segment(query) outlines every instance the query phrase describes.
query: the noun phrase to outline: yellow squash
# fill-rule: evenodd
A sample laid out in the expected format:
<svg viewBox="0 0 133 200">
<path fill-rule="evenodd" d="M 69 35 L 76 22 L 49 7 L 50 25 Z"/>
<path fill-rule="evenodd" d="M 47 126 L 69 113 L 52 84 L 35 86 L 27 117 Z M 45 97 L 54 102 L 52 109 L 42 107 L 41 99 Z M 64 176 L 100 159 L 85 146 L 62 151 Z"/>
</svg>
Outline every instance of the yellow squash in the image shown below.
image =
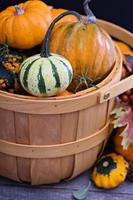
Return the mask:
<svg viewBox="0 0 133 200">
<path fill-rule="evenodd" d="M 124 158 L 120 155 L 118 155 L 114 153 L 103 156 L 100 160 L 99 160 L 93 171 L 92 175 L 92 179 L 96 185 L 98 187 L 108 189 L 117 187 L 120 184 L 125 180 L 127 173 L 128 164 Z"/>
</svg>

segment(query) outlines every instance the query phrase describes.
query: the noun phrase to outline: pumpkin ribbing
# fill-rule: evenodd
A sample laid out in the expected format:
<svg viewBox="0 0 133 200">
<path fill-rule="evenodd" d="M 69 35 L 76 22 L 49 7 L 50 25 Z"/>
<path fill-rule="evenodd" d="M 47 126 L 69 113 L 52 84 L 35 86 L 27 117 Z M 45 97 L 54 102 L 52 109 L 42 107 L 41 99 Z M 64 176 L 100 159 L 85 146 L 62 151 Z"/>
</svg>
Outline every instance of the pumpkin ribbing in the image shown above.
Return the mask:
<svg viewBox="0 0 133 200">
<path fill-rule="evenodd" d="M 107 75 L 109 69 L 109 71 L 110 71 L 115 61 L 114 59 L 115 57 L 110 56 L 110 59 L 107 58 L 111 54 L 115 54 L 115 50 L 113 44 L 110 46 L 111 41 L 111 37 L 107 37 L 107 41 L 104 40 L 106 36 L 104 32 L 96 26 L 92 24 L 88 26 L 84 24 L 80 23 L 74 23 L 72 24 L 64 24 L 64 26 L 60 33 L 58 31 L 61 26 L 60 24 L 56 26 L 55 30 L 54 30 L 51 38 L 49 47 L 51 52 L 57 53 L 62 55 L 70 61 L 73 67 L 75 77 L 81 74 L 81 73 L 86 74 L 92 79 L 103 78 L 103 74 Z M 56 43 L 54 46 L 53 44 L 56 39 Z M 109 66 L 111 67 L 106 67 Z"/>
</svg>

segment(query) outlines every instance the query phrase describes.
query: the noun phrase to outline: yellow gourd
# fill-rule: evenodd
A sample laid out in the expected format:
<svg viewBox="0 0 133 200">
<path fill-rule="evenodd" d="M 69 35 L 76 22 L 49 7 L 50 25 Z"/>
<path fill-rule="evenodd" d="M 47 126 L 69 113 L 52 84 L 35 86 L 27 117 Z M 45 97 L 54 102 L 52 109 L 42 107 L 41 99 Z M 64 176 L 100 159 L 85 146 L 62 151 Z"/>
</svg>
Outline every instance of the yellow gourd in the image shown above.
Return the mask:
<svg viewBox="0 0 133 200">
<path fill-rule="evenodd" d="M 101 158 L 96 165 L 93 171 L 92 175 L 92 179 L 97 187 L 108 189 L 117 187 L 120 184 L 125 180 L 127 173 L 128 164 L 126 160 L 120 155 L 114 154 L 116 153 L 113 153 L 106 155 Z"/>
</svg>

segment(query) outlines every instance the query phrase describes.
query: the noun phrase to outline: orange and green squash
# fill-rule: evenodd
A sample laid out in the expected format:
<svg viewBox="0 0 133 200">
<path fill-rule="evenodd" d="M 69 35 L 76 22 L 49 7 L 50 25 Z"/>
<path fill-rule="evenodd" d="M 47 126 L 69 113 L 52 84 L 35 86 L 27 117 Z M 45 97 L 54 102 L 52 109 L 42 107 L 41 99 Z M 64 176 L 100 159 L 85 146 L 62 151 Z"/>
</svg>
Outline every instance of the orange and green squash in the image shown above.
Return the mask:
<svg viewBox="0 0 133 200">
<path fill-rule="evenodd" d="M 88 0 L 87 0 L 84 5 L 87 16 L 84 20 L 81 16 L 79 22 L 67 22 L 57 23 L 54 28 L 52 32 L 51 38 L 49 43 L 49 47 L 50 51 L 64 56 L 65 58 L 69 60 L 73 68 L 74 74 L 73 80 L 72 85 L 73 83 L 74 91 L 79 83 L 83 84 L 88 87 L 88 82 L 94 81 L 101 80 L 109 74 L 113 67 L 115 62 L 115 48 L 114 43 L 108 34 L 100 27 L 96 23 L 96 19 L 95 17 L 89 8 L 88 4 Z M 64 18 L 64 15 L 62 13 L 62 18 Z M 67 14 L 70 15 L 70 13 Z"/>
</svg>

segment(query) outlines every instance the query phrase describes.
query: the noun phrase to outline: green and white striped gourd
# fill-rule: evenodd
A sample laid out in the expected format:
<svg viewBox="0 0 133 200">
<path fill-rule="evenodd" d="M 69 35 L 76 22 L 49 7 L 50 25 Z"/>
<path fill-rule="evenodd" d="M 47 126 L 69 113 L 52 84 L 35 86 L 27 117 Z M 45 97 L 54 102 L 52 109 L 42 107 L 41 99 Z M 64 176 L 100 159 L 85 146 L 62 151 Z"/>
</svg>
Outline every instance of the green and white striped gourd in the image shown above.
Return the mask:
<svg viewBox="0 0 133 200">
<path fill-rule="evenodd" d="M 35 96 L 53 96 L 60 92 L 64 91 L 69 85 L 72 80 L 72 75 L 73 73 L 71 65 L 66 59 L 61 56 L 54 54 L 48 57 L 42 57 L 38 54 L 30 57 L 23 62 L 21 66 L 20 75 L 20 81 L 23 88 L 29 93 Z"/>
<path fill-rule="evenodd" d="M 48 46 L 50 34 L 56 22 L 66 15 L 71 15 L 69 14 L 75 15 L 80 21 L 80 15 L 77 13 L 73 11 L 68 11 L 58 16 L 51 24 L 47 32 L 42 46 L 42 50 L 40 54 L 30 57 L 23 62 L 21 66 L 20 73 L 20 81 L 23 88 L 29 93 L 35 96 L 53 96 L 57 94 L 58 93 L 62 92 L 68 87 L 72 80 L 73 76 L 73 71 L 70 62 L 63 57 L 59 55 L 54 54 L 50 54 L 48 50 Z"/>
</svg>

